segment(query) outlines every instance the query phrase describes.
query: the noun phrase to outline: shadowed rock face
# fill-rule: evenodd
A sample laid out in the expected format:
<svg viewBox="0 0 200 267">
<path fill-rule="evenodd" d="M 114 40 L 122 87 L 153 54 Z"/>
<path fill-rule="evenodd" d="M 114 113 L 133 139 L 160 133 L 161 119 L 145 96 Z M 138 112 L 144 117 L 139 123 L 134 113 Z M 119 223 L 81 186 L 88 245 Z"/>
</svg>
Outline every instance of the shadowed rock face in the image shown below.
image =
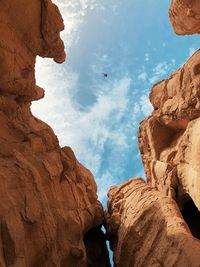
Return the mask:
<svg viewBox="0 0 200 267">
<path fill-rule="evenodd" d="M 72 150 L 68 147 L 61 148 L 53 131 L 49 126 L 32 115 L 30 109 L 31 101 L 42 98 L 44 94 L 43 90 L 35 85 L 35 56 L 49 57 L 60 63 L 65 60 L 64 46 L 59 34 L 64 27 L 62 19 L 57 7 L 49 0 L 36 0 L 32 1 L 22 0 L 2 0 L 0 6 L 0 142 L 0 267 L 68 267 L 109 266 L 107 251 L 105 247 L 105 238 L 100 229 L 103 222 L 103 209 L 97 198 L 96 193 L 97 189 L 92 173 L 78 162 Z M 92 256 L 91 251 L 97 251 Z"/>
<path fill-rule="evenodd" d="M 200 4 L 199 0 L 172 0 L 169 12 L 170 19 L 175 32 L 180 35 L 193 34 L 199 34 L 200 32 Z"/>
</svg>

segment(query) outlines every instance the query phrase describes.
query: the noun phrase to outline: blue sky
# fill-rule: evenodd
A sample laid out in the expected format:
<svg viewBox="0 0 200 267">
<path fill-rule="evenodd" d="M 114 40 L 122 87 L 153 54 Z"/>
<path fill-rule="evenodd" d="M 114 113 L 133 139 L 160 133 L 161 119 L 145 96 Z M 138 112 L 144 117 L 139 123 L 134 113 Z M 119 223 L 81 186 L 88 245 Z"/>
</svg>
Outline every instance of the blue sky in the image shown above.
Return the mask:
<svg viewBox="0 0 200 267">
<path fill-rule="evenodd" d="M 148 99 L 149 92 L 153 84 L 165 78 L 184 63 L 188 58 L 199 46 L 199 36 L 176 36 L 172 29 L 168 17 L 168 8 L 171 0 L 146 0 L 142 2 L 137 0 L 113 0 L 59 0 L 54 1 L 59 7 L 63 16 L 66 30 L 61 34 L 65 44 L 68 57 L 64 64 L 58 65 L 51 60 L 37 58 L 36 73 L 37 84 L 43 87 L 46 92 L 46 98 L 32 104 L 32 110 L 35 115 L 51 125 L 59 139 L 61 146 L 67 145 L 72 147 L 78 159 L 93 172 L 98 186 L 99 198 L 105 202 L 107 192 L 110 186 L 121 182 L 135 176 L 140 176 L 144 177 L 144 173 L 137 144 L 137 132 L 139 122 L 150 113 L 152 109 Z M 107 78 L 102 77 L 102 72 L 109 73 Z"/>
</svg>

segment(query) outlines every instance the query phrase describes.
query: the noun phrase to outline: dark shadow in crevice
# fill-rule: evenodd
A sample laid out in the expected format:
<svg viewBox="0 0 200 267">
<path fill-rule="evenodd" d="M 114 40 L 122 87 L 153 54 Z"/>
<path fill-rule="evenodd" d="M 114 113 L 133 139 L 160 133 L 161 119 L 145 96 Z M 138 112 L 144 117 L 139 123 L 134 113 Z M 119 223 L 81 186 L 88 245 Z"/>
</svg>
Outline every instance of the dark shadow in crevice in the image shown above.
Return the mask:
<svg viewBox="0 0 200 267">
<path fill-rule="evenodd" d="M 196 206 L 195 205 L 192 199 L 188 196 L 188 195 L 184 197 L 184 202 L 182 211 L 182 215 L 185 221 L 190 229 L 191 232 L 195 238 L 200 239 L 200 213 Z"/>
<path fill-rule="evenodd" d="M 102 230 L 101 231 L 101 227 L 97 227 L 92 229 L 84 235 L 84 243 L 85 245 L 88 262 L 88 267 L 109 267 L 111 266 L 110 263 L 108 250 L 106 244 L 106 237 Z"/>
</svg>

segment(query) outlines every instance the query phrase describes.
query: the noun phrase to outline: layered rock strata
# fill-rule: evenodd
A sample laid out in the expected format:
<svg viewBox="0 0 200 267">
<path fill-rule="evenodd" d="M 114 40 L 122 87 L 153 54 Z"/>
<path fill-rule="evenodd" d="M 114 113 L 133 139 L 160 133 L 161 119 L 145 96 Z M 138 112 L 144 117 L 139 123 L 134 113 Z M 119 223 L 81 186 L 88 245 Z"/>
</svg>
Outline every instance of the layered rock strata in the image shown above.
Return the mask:
<svg viewBox="0 0 200 267">
<path fill-rule="evenodd" d="M 199 0 L 172 0 L 169 12 L 170 19 L 175 32 L 180 35 L 191 34 L 199 34 L 200 32 L 200 4 Z"/>
<path fill-rule="evenodd" d="M 0 267 L 70 267 L 109 266 L 104 234 L 100 231 L 103 220 L 103 209 L 97 198 L 95 181 L 91 173 L 78 162 L 72 150 L 68 147 L 61 148 L 53 131 L 48 125 L 33 116 L 30 110 L 31 101 L 41 99 L 44 94 L 44 90 L 35 84 L 35 62 L 36 56 L 49 57 L 60 63 L 65 59 L 64 45 L 60 37 L 60 32 L 64 27 L 62 19 L 58 9 L 50 0 L 6 0 L 0 2 L 0 140 Z"/>
</svg>

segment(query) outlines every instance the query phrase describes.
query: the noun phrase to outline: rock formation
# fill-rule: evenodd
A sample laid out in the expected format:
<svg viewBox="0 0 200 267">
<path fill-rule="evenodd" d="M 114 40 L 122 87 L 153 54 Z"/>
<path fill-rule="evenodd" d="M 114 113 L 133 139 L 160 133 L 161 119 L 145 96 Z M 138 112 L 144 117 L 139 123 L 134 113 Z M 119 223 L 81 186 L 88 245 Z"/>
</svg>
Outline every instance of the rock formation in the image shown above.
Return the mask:
<svg viewBox="0 0 200 267">
<path fill-rule="evenodd" d="M 53 58 L 55 62 L 62 63 L 65 59 L 64 46 L 59 33 L 65 28 L 58 8 L 49 0 L 2 0 L 0 6 L 0 144 L 0 267 L 110 267 L 105 236 L 101 230 L 104 219 L 103 208 L 98 200 L 96 184 L 92 175 L 76 158 L 72 150 L 68 147 L 61 148 L 53 131 L 48 125 L 33 116 L 30 110 L 31 102 L 44 97 L 44 90 L 35 84 L 35 64 L 36 56 Z M 107 235 L 114 253 L 115 267 L 188 267 L 200 267 L 200 184 L 199 180 L 200 172 L 199 156 L 200 146 L 200 51 L 197 51 L 184 65 L 167 79 L 156 84 L 150 94 L 150 100 L 154 108 L 152 114 L 141 123 L 139 130 L 139 145 L 147 179 L 132 179 L 117 187 L 112 187 L 109 193 L 108 208 L 106 214 Z M 188 34 L 199 33 L 200 9 L 199 0 L 173 0 L 170 9 L 170 17 L 175 31 L 179 34 Z"/>
<path fill-rule="evenodd" d="M 62 19 L 58 9 L 50 0 L 2 0 L 0 4 L 0 138 L 0 248 L 0 267 L 85 267 L 94 266 L 98 267 L 110 266 L 105 243 L 105 238 L 101 230 L 104 216 L 102 207 L 97 198 L 96 192 L 97 188 L 92 174 L 78 162 L 72 150 L 68 147 L 61 148 L 55 135 L 50 127 L 32 115 L 30 109 L 31 101 L 41 99 L 44 94 L 44 90 L 35 84 L 35 60 L 37 56 L 53 58 L 58 64 L 65 60 L 64 46 L 59 34 L 64 27 Z"/>
<path fill-rule="evenodd" d="M 176 266 L 184 267 L 186 266 L 195 267 L 199 266 L 200 260 L 200 242 L 192 236 L 188 227 L 181 215 L 175 201 L 161 193 L 141 179 L 131 179 L 120 186 L 111 188 L 109 195 L 107 218 L 108 227 L 112 248 L 114 252 L 114 260 L 117 267 L 127 267 L 142 266 L 147 267 L 156 266 L 154 267 L 163 266 L 169 267 Z"/>
<path fill-rule="evenodd" d="M 200 51 L 197 51 L 184 65 L 167 79 L 156 84 L 152 89 L 150 95 L 150 100 L 154 108 L 152 114 L 140 124 L 139 133 L 139 146 L 147 179 L 147 183 L 141 179 L 131 180 L 115 188 L 110 188 L 107 215 L 107 225 L 108 233 L 112 246 L 116 267 L 164 266 L 169 267 L 175 266 L 182 267 L 190 266 L 199 267 L 200 263 L 200 215 L 200 168 L 199 162 L 200 140 L 200 96 L 199 92 L 200 84 Z"/>
<path fill-rule="evenodd" d="M 200 51 L 197 51 L 184 65 L 167 79 L 155 85 L 150 94 L 150 100 L 154 108 L 154 110 L 150 117 L 146 119 L 141 123 L 139 131 L 139 145 L 147 178 L 152 187 L 156 187 L 160 191 L 176 200 L 180 205 L 187 194 L 191 197 L 197 207 L 200 209 L 200 200 L 199 196 L 200 182 L 198 178 L 199 174 L 199 165 L 198 161 L 199 139 L 198 129 L 200 113 L 200 96 L 199 92 L 200 82 Z M 188 172 L 191 173 L 188 179 Z"/>
<path fill-rule="evenodd" d="M 200 32 L 200 4 L 199 0 L 172 0 L 170 9 L 169 14 L 171 22 L 175 32 L 180 35 L 191 34 L 199 34 Z"/>
<path fill-rule="evenodd" d="M 114 254 L 115 267 L 148 267 L 153 266 L 176 267 L 200 267 L 200 166 L 199 162 L 200 156 L 200 72 L 200 50 L 198 50 L 185 64 L 168 78 L 154 85 L 150 93 L 150 100 L 154 109 L 150 116 L 141 122 L 138 135 L 139 145 L 147 180 L 137 179 L 132 179 L 120 186 L 111 188 L 109 194 L 108 207 L 106 215 L 108 234 Z M 195 0 L 173 0 L 170 9 L 170 18 L 177 34 L 187 34 L 200 33 L 200 2 Z"/>
</svg>

